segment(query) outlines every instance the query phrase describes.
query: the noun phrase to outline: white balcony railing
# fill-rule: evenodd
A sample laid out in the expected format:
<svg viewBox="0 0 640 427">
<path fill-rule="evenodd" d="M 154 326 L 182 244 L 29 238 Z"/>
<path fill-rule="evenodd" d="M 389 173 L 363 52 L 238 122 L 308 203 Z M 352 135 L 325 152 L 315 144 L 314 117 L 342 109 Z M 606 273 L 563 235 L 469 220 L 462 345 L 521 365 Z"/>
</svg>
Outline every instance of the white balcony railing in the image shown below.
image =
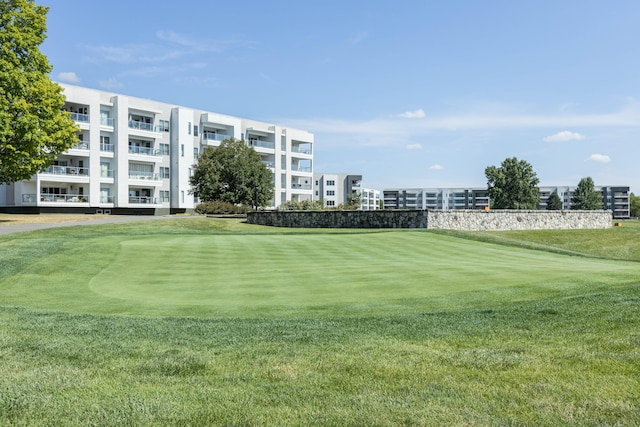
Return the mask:
<svg viewBox="0 0 640 427">
<path fill-rule="evenodd" d="M 311 148 L 295 146 L 292 146 L 292 147 L 291 151 L 295 153 L 306 154 L 310 155 L 312 153 Z"/>
<path fill-rule="evenodd" d="M 80 142 L 75 145 L 76 146 L 71 147 L 71 149 L 85 150 L 89 150 L 89 142 L 85 141 L 80 141 Z"/>
<path fill-rule="evenodd" d="M 275 143 L 273 142 L 265 141 L 254 139 L 250 139 L 246 144 L 250 147 L 258 147 L 270 149 L 275 149 Z"/>
<path fill-rule="evenodd" d="M 205 140 L 223 141 L 224 140 L 230 137 L 228 136 L 230 135 L 208 132 L 204 132 L 201 137 Z"/>
</svg>

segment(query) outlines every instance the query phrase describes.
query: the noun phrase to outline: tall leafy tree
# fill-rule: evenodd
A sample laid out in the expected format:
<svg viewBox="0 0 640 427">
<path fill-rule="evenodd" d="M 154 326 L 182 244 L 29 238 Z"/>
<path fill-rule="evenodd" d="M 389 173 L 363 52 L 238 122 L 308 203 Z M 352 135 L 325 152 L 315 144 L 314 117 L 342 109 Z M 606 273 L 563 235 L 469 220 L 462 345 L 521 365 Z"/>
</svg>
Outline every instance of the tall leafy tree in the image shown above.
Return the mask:
<svg viewBox="0 0 640 427">
<path fill-rule="evenodd" d="M 552 192 L 554 193 L 550 194 L 547 200 L 547 205 L 546 209 L 549 210 L 562 210 L 563 206 L 562 200 L 560 198 L 556 192 Z"/>
<path fill-rule="evenodd" d="M 189 178 L 193 193 L 203 201 L 222 201 L 235 204 L 252 205 L 256 207 L 266 206 L 273 197 L 274 189 L 271 172 L 261 160 L 260 155 L 254 150 L 246 145 L 245 141 L 233 139 L 223 140 L 219 147 L 209 147 L 200 154 L 193 175 Z"/>
<path fill-rule="evenodd" d="M 578 210 L 597 210 L 603 208 L 603 201 L 602 194 L 594 189 L 594 183 L 591 177 L 587 177 L 580 180 L 572 198 L 572 204 L 571 209 Z"/>
<path fill-rule="evenodd" d="M 539 191 L 538 186 L 539 180 L 533 168 L 528 162 L 513 157 L 505 159 L 502 163 L 500 167 L 490 166 L 485 169 L 490 199 L 491 207 L 495 209 L 535 209 L 539 199 Z"/>
<path fill-rule="evenodd" d="M 631 192 L 630 197 L 630 216 L 633 217 L 640 217 L 640 196 L 633 195 L 635 194 Z"/>
<path fill-rule="evenodd" d="M 60 86 L 51 81 L 48 74 L 52 69 L 46 57 L 39 51 L 39 47 L 46 37 L 46 15 L 48 7 L 35 5 L 32 0 L 0 0 L 0 183 L 9 183 L 29 178 L 35 173 L 51 165 L 56 157 L 77 142 L 77 127 L 68 113 L 62 111 L 65 100 Z"/>
</svg>

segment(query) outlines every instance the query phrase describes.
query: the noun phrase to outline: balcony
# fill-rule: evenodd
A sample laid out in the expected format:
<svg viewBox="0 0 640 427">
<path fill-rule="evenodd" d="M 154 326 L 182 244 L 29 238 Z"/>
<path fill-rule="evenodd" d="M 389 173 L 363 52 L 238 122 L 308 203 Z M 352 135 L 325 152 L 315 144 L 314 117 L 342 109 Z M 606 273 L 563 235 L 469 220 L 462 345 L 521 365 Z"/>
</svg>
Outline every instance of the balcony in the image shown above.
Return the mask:
<svg viewBox="0 0 640 427">
<path fill-rule="evenodd" d="M 128 128 L 133 129 L 147 131 L 151 132 L 155 129 L 152 123 L 148 123 L 140 121 L 133 120 L 129 120 L 128 123 Z"/>
<path fill-rule="evenodd" d="M 311 190 L 312 190 L 312 185 L 310 184 L 304 184 L 296 183 L 292 183 L 291 186 L 292 189 Z"/>
<path fill-rule="evenodd" d="M 114 176 L 114 171 L 109 169 L 110 170 L 106 170 L 102 169 L 100 173 L 100 177 L 103 178 L 113 178 Z"/>
<path fill-rule="evenodd" d="M 275 143 L 273 142 L 266 141 L 255 139 L 250 139 L 246 144 L 250 147 L 258 148 L 275 149 Z"/>
<path fill-rule="evenodd" d="M 158 198 L 145 196 L 129 196 L 129 204 L 157 204 L 159 203 Z"/>
<path fill-rule="evenodd" d="M 87 114 L 75 113 L 71 113 L 71 117 L 74 121 L 84 123 L 88 123 L 89 121 L 89 115 Z"/>
<path fill-rule="evenodd" d="M 80 141 L 79 143 L 74 146 L 73 146 L 69 149 L 74 150 L 89 150 L 89 142 L 85 141 Z"/>
<path fill-rule="evenodd" d="M 101 195 L 100 198 L 100 203 L 114 203 L 114 196 L 108 195 Z"/>
<path fill-rule="evenodd" d="M 292 145 L 291 152 L 296 153 L 310 155 L 313 153 L 312 152 L 311 148 L 307 147 L 293 146 Z"/>
<path fill-rule="evenodd" d="M 262 162 L 266 167 L 271 168 L 273 169 L 275 166 L 274 162 L 268 161 L 262 161 Z"/>
<path fill-rule="evenodd" d="M 291 171 L 298 172 L 311 172 L 312 170 L 313 169 L 309 166 L 305 166 L 293 165 L 292 164 Z"/>
<path fill-rule="evenodd" d="M 131 171 L 130 173 L 129 171 L 129 179 L 142 180 L 152 180 L 156 181 L 160 180 L 159 175 L 159 174 L 151 172 L 135 172 Z"/>
<path fill-rule="evenodd" d="M 108 152 L 113 153 L 114 151 L 114 144 L 104 143 L 100 143 L 100 151 L 103 152 Z"/>
<path fill-rule="evenodd" d="M 205 140 L 218 141 L 222 141 L 231 137 L 229 135 L 210 132 L 204 132 L 202 135 L 202 139 Z"/>
<path fill-rule="evenodd" d="M 100 123 L 102 126 L 106 126 L 113 127 L 114 125 L 114 119 L 109 117 L 102 117 L 101 116 Z"/>
<path fill-rule="evenodd" d="M 74 167 L 68 166 L 52 166 L 46 169 L 41 173 L 46 173 L 51 174 L 58 175 L 89 176 L 89 168 Z"/>
<path fill-rule="evenodd" d="M 74 194 L 41 194 L 40 199 L 43 202 L 66 203 L 85 203 L 89 201 L 86 195 Z"/>
<path fill-rule="evenodd" d="M 160 151 L 155 149 L 151 147 L 137 146 L 129 146 L 128 150 L 130 154 L 135 154 L 149 156 L 156 156 L 160 155 Z"/>
</svg>

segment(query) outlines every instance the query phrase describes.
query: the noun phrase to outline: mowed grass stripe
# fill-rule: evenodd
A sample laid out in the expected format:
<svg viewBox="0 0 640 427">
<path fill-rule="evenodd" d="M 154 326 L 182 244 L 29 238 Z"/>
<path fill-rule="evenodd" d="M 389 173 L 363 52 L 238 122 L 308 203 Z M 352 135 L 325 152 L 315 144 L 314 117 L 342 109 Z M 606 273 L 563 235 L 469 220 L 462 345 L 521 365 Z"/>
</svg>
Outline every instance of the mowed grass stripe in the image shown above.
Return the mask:
<svg viewBox="0 0 640 427">
<path fill-rule="evenodd" d="M 376 305 L 442 296 L 447 294 L 537 284 L 543 287 L 572 286 L 578 283 L 607 283 L 614 275 L 617 280 L 630 275 L 638 279 L 633 265 L 624 263 L 560 256 L 554 254 L 479 243 L 428 233 L 391 232 L 370 234 L 258 235 L 239 235 L 152 237 L 121 242 L 119 253 L 109 266 L 91 279 L 90 289 L 109 298 L 135 302 L 143 306 L 163 306 L 170 312 L 172 306 L 208 306 L 217 314 L 240 314 L 252 308 L 267 310 L 271 307 L 292 309 L 326 305 L 349 307 L 364 305 Z M 145 262 L 135 262 L 140 254 L 154 252 L 154 258 L 145 257 Z"/>
</svg>

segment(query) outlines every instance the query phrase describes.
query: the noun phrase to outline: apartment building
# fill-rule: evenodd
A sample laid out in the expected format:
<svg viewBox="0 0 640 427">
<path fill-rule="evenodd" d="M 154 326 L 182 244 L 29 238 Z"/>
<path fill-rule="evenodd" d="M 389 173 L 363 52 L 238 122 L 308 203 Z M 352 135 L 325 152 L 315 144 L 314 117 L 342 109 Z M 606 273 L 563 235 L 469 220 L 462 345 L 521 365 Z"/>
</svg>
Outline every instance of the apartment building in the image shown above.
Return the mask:
<svg viewBox="0 0 640 427">
<path fill-rule="evenodd" d="M 440 210 L 463 209 L 483 209 L 490 206 L 489 194 L 487 188 L 408 188 L 406 189 L 387 189 L 383 190 L 384 209 L 431 209 Z M 603 209 L 612 211 L 613 217 L 617 219 L 630 218 L 630 186 L 595 186 L 596 191 L 601 192 L 603 200 Z M 563 209 L 571 209 L 573 196 L 576 186 L 545 186 L 539 188 L 540 201 L 537 205 L 538 209 L 545 210 L 548 197 L 553 193 L 557 193 L 563 203 Z"/>
<path fill-rule="evenodd" d="M 0 210 L 12 212 L 70 212 L 132 214 L 155 214 L 184 212 L 194 208 L 198 201 L 190 192 L 189 180 L 199 153 L 207 147 L 216 147 L 226 138 L 242 139 L 259 154 L 263 162 L 272 172 L 275 194 L 270 206 L 274 208 L 289 200 L 312 200 L 313 158 L 314 136 L 307 131 L 211 112 L 65 84 L 61 84 L 66 98 L 65 110 L 69 111 L 79 127 L 77 144 L 55 160 L 53 165 L 28 180 L 0 186 Z"/>
<path fill-rule="evenodd" d="M 314 185 L 313 200 L 322 200 L 325 207 L 336 207 L 349 202 L 348 197 L 353 194 L 360 194 L 360 210 L 374 210 L 379 208 L 380 190 L 367 189 L 362 186 L 362 175 L 352 174 L 329 174 L 317 173 L 313 175 Z"/>
</svg>

